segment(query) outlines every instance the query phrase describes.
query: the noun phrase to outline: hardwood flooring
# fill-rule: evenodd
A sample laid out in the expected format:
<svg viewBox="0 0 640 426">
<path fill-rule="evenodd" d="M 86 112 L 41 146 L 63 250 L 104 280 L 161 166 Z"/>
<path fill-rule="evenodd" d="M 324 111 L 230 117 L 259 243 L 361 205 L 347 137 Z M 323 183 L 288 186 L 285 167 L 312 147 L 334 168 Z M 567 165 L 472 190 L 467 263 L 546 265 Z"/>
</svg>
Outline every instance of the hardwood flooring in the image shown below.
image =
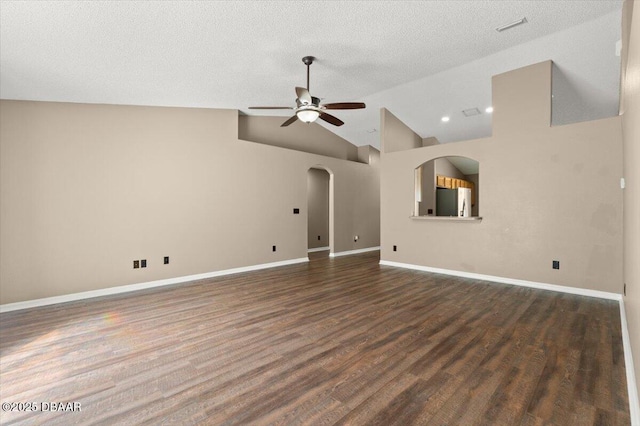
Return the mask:
<svg viewBox="0 0 640 426">
<path fill-rule="evenodd" d="M 0 314 L 0 398 L 2 402 L 80 402 L 81 411 L 0 412 L 2 424 L 217 424 L 459 425 L 630 424 L 618 302 L 380 266 L 377 251 L 361 255 L 333 258 L 314 253 L 309 263 L 199 281 L 187 284 Z"/>
</svg>

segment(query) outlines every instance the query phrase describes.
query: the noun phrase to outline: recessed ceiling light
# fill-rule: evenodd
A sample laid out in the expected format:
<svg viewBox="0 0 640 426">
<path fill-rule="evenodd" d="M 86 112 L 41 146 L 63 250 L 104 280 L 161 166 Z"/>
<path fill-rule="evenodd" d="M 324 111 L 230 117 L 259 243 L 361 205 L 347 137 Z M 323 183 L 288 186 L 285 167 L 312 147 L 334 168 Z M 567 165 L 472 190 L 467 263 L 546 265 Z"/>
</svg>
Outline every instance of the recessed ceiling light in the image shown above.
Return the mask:
<svg viewBox="0 0 640 426">
<path fill-rule="evenodd" d="M 441 118 L 441 121 L 446 122 L 447 122 L 451 119 L 447 116 L 445 116 Z"/>
<path fill-rule="evenodd" d="M 501 32 L 512 28 L 528 22 L 526 18 L 527 17 L 524 17 L 518 20 L 507 24 L 496 28 L 496 31 Z"/>
<path fill-rule="evenodd" d="M 486 113 L 491 113 L 493 112 L 493 108 L 491 105 L 489 108 L 488 106 L 485 110 Z"/>
</svg>

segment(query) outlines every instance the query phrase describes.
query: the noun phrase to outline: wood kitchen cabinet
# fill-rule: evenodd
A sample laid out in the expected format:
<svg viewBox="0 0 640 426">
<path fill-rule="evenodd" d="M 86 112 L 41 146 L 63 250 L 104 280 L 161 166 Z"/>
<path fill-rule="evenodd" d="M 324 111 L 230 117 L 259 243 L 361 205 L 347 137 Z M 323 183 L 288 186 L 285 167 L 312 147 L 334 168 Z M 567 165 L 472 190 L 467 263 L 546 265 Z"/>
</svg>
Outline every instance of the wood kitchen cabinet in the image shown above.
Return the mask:
<svg viewBox="0 0 640 426">
<path fill-rule="evenodd" d="M 436 187 L 450 189 L 456 189 L 461 187 L 471 189 L 472 205 L 476 205 L 476 190 L 475 185 L 473 182 L 446 176 L 440 175 L 436 175 Z"/>
</svg>

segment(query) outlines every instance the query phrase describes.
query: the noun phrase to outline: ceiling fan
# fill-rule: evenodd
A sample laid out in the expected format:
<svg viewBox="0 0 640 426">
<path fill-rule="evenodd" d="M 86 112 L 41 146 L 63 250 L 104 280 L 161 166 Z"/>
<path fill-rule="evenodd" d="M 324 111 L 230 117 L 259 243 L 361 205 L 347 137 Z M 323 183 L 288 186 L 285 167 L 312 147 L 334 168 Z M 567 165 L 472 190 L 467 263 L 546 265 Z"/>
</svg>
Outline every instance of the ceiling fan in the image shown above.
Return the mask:
<svg viewBox="0 0 640 426">
<path fill-rule="evenodd" d="M 249 107 L 249 109 L 290 109 L 295 110 L 295 114 L 283 123 L 282 122 L 281 127 L 287 127 L 298 119 L 306 123 L 310 123 L 319 118 L 327 122 L 336 126 L 340 126 L 344 124 L 342 120 L 324 111 L 327 110 L 350 109 L 361 109 L 366 107 L 365 103 L 359 102 L 345 102 L 321 104 L 319 98 L 312 96 L 309 91 L 309 74 L 310 66 L 316 58 L 312 56 L 306 56 L 301 59 L 307 67 L 307 88 L 297 87 L 295 89 L 297 97 L 296 102 L 297 107 L 264 107 Z"/>
</svg>

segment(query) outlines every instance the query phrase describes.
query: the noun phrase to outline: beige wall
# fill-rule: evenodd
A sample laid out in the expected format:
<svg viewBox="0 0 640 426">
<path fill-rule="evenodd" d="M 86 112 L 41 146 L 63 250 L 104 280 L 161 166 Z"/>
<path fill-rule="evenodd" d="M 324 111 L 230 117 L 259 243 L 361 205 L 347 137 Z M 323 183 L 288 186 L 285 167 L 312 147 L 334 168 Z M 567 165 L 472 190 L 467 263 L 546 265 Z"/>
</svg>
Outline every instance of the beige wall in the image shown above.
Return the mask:
<svg viewBox="0 0 640 426">
<path fill-rule="evenodd" d="M 371 155 L 377 153 L 379 156 L 379 151 L 375 148 L 369 145 L 366 145 L 362 146 L 358 146 L 357 149 L 357 153 L 358 161 L 362 163 L 369 164 L 371 163 Z"/>
<path fill-rule="evenodd" d="M 440 143 L 438 139 L 435 137 L 428 137 L 422 139 L 422 146 L 429 146 L 436 145 Z"/>
<path fill-rule="evenodd" d="M 359 161 L 358 148 L 354 145 L 330 131 L 318 123 L 304 123 L 299 120 L 286 127 L 281 127 L 282 122 L 286 121 L 287 117 L 260 116 L 253 116 L 239 115 L 238 120 L 238 135 L 239 139 L 271 145 L 316 154 L 353 161 Z"/>
<path fill-rule="evenodd" d="M 388 110 L 381 108 L 381 152 L 388 153 L 417 148 L 423 146 L 423 139 L 409 128 L 400 120 Z M 431 139 L 429 143 L 434 143 Z"/>
<path fill-rule="evenodd" d="M 551 62 L 545 62 L 493 77 L 493 137 L 382 154 L 381 166 L 381 256 L 383 260 L 618 293 L 622 293 L 622 192 L 619 187 L 622 165 L 621 119 L 617 117 L 549 128 L 550 106 Z M 479 189 L 481 222 L 442 222 L 412 219 L 414 168 L 431 159 L 449 155 L 467 156 L 479 161 L 482 182 Z M 552 260 L 560 260 L 560 270 L 552 270 Z M 387 132 L 384 137 L 394 138 L 393 132 Z M 393 244 L 398 246 L 398 252 L 391 251 Z"/>
<path fill-rule="evenodd" d="M 318 169 L 310 169 L 308 172 L 307 188 L 308 236 L 308 248 L 311 249 L 321 247 L 329 247 L 329 174 L 327 171 Z"/>
<path fill-rule="evenodd" d="M 436 192 L 435 188 L 436 180 L 436 161 L 430 161 L 421 166 L 421 198 L 422 200 L 419 206 L 419 215 L 428 215 L 431 208 L 432 212 L 431 215 L 435 215 L 436 209 Z"/>
<path fill-rule="evenodd" d="M 379 173 L 376 161 L 375 166 L 238 140 L 238 111 L 11 101 L 0 101 L 0 300 L 2 304 L 298 258 L 307 257 L 307 170 L 319 164 L 333 171 L 335 184 L 335 252 L 379 245 Z M 148 269 L 132 269 L 133 259 L 148 259 Z M 163 256 L 171 256 L 170 265 L 161 265 Z M 361 235 L 359 243 L 353 243 L 353 234 Z M 301 208 L 301 214 L 293 215 L 294 207 Z"/>
<path fill-rule="evenodd" d="M 532 65 L 492 77 L 492 105 L 494 109 L 492 116 L 492 133 L 496 140 L 501 140 L 511 137 L 522 135 L 531 132 L 536 133 L 550 126 L 551 118 L 551 81 L 552 61 Z M 512 144 L 522 145 L 515 139 Z"/>
<path fill-rule="evenodd" d="M 624 300 L 635 368 L 637 389 L 640 389 L 640 7 L 637 3 L 626 2 L 623 22 L 627 20 L 626 34 L 623 34 L 623 40 L 629 40 L 628 46 L 623 45 L 623 52 L 628 53 L 623 62 L 626 66 L 622 86 L 622 94 L 624 109 L 622 117 L 623 151 L 623 167 L 626 186 L 624 193 L 624 280 L 627 287 L 626 296 Z"/>
</svg>

